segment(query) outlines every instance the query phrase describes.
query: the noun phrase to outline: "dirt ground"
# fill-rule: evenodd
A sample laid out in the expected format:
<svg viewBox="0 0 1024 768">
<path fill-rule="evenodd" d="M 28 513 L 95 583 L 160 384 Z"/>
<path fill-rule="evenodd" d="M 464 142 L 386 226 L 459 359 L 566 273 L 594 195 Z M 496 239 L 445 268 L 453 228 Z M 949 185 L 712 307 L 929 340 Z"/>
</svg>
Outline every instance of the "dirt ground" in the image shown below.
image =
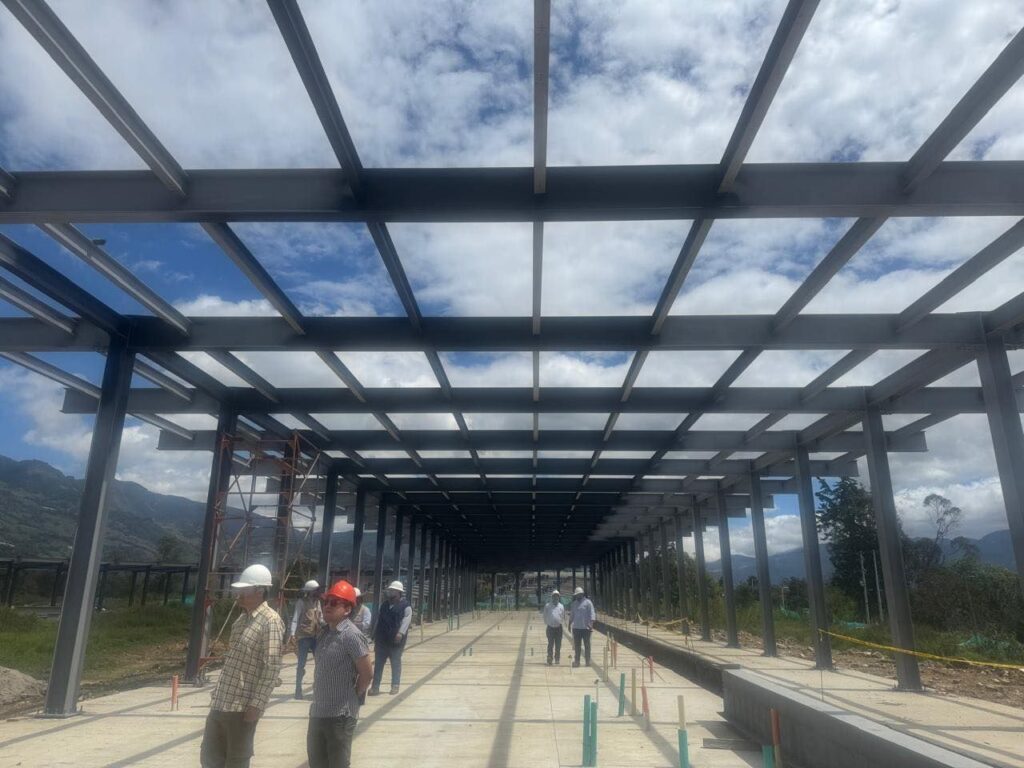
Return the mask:
<svg viewBox="0 0 1024 768">
<path fill-rule="evenodd" d="M 921 660 L 920 667 L 922 681 L 926 688 L 935 692 L 979 699 L 1013 707 L 1024 708 L 1024 670 L 1013 670 L 979 667 L 963 664 L 952 664 Z M 890 655 L 879 651 L 852 649 L 833 649 L 833 660 L 836 668 L 853 670 L 891 679 L 894 685 L 896 680 L 895 663 Z M 812 647 L 782 640 L 777 643 L 782 654 L 808 659 L 815 658 Z M 740 643 L 745 647 L 761 647 L 760 637 L 740 632 Z M 725 633 L 714 632 L 715 638 L 725 642 Z"/>
</svg>

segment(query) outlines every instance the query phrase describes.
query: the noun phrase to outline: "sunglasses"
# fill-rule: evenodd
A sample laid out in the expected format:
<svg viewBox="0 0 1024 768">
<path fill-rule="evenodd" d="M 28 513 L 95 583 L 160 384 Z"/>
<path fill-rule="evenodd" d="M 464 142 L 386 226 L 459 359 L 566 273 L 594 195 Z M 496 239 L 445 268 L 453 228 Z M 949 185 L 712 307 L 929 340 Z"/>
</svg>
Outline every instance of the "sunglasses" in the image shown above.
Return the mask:
<svg viewBox="0 0 1024 768">
<path fill-rule="evenodd" d="M 343 606 L 348 604 L 344 601 L 336 598 L 328 598 L 326 599 L 321 599 L 321 602 L 324 607 L 333 608 Z"/>
</svg>

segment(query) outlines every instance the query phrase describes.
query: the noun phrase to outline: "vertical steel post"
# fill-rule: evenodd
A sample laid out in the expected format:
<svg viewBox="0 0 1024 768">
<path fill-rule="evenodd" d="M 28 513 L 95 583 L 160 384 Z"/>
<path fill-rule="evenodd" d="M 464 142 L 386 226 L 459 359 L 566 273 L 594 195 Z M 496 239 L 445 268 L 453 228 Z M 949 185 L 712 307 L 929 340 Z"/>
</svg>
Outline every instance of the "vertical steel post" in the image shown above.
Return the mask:
<svg viewBox="0 0 1024 768">
<path fill-rule="evenodd" d="M 436 529 L 431 528 L 430 533 L 430 547 L 429 570 L 430 570 L 428 595 L 426 605 L 429 621 L 434 622 L 436 614 L 436 604 L 438 587 L 437 584 L 437 572 L 438 534 Z"/>
<path fill-rule="evenodd" d="M 283 459 L 284 467 L 281 473 L 273 550 L 274 578 L 275 583 L 271 591 L 278 599 L 278 606 L 283 614 L 285 583 L 288 571 L 288 551 L 290 542 L 292 497 L 294 492 L 296 448 L 290 439 L 285 446 Z"/>
<path fill-rule="evenodd" d="M 629 565 L 629 603 L 627 620 L 635 619 L 638 611 L 638 585 L 639 579 L 638 574 L 637 551 L 636 539 L 631 538 L 627 540 L 627 545 Z"/>
<path fill-rule="evenodd" d="M 356 491 L 355 507 L 354 511 L 351 562 L 349 580 L 356 587 L 360 587 L 362 575 L 362 555 L 366 513 L 366 490 L 359 486 Z"/>
<path fill-rule="evenodd" d="M 182 575 L 181 598 L 181 603 L 185 605 L 187 598 L 190 584 L 191 566 L 186 566 Z"/>
<path fill-rule="evenodd" d="M 863 420 L 871 493 L 884 578 L 888 587 L 886 594 L 888 604 L 890 631 L 895 646 L 911 651 L 915 650 L 912 617 L 899 535 L 899 525 L 894 499 L 883 424 L 880 410 L 873 406 L 867 409 Z M 898 687 L 904 690 L 920 691 L 922 687 L 917 658 L 907 654 L 897 653 L 895 657 Z"/>
<path fill-rule="evenodd" d="M 516 610 L 518 610 L 520 606 L 520 572 L 516 571 L 514 575 L 514 605 Z"/>
<path fill-rule="evenodd" d="M 977 362 L 1007 518 L 1011 541 L 1022 591 L 1024 591 L 1024 438 L 1015 387 L 1012 380 L 1004 342 L 1001 338 L 989 338 L 981 349 Z"/>
<path fill-rule="evenodd" d="M 112 335 L 108 349 L 79 508 L 79 513 L 45 702 L 45 713 L 52 716 L 68 716 L 76 713 L 79 689 L 92 615 L 108 513 L 108 492 L 114 477 L 119 451 L 134 358 L 121 337 Z"/>
<path fill-rule="evenodd" d="M 710 641 L 711 637 L 710 620 L 710 612 L 703 538 L 703 523 L 699 503 L 694 499 L 692 511 L 692 522 L 695 545 L 696 563 L 696 577 L 698 597 L 700 607 L 701 635 L 702 640 Z"/>
<path fill-rule="evenodd" d="M 807 582 L 812 634 L 812 642 L 815 649 L 816 669 L 832 669 L 831 645 L 829 636 L 823 633 L 829 629 L 829 623 L 826 605 L 812 484 L 809 467 L 809 459 L 806 447 L 798 444 L 795 448 L 795 460 L 801 530 L 802 534 L 805 570 Z"/>
<path fill-rule="evenodd" d="M 428 593 L 427 589 L 426 570 L 429 556 L 427 542 L 428 532 L 426 520 L 423 520 L 421 525 L 420 538 L 419 591 L 419 599 L 418 612 L 421 623 L 425 614 L 427 597 Z"/>
<path fill-rule="evenodd" d="M 665 620 L 671 620 L 672 616 L 671 597 L 671 591 L 670 587 L 671 577 L 671 559 L 669 553 L 667 526 L 665 518 L 659 518 L 659 525 L 661 542 L 662 578 L 663 584 L 662 607 Z"/>
<path fill-rule="evenodd" d="M 676 560 L 678 591 L 678 605 L 680 616 L 683 620 L 680 624 L 680 632 L 685 634 L 688 629 L 688 603 L 686 591 L 685 555 L 683 547 L 683 523 L 681 514 L 677 508 L 674 515 L 676 546 Z"/>
<path fill-rule="evenodd" d="M 775 637 L 770 575 L 767 546 L 760 472 L 752 468 L 749 474 L 750 483 L 751 522 L 762 617 L 762 628 L 764 656 L 777 656 L 777 650 Z"/>
<path fill-rule="evenodd" d="M 408 559 L 408 576 L 407 593 L 414 617 L 416 614 L 416 610 L 414 602 L 416 582 L 416 520 L 414 515 L 410 511 L 409 520 Z"/>
<path fill-rule="evenodd" d="M 402 568 L 402 558 L 401 560 L 403 538 L 404 516 L 404 507 L 396 507 L 394 515 L 395 521 L 395 526 L 393 548 L 393 564 L 394 580 L 402 580 L 401 570 Z"/>
<path fill-rule="evenodd" d="M 496 597 L 497 581 L 497 572 L 491 572 L 491 596 L 490 603 L 491 611 L 495 610 Z"/>
<path fill-rule="evenodd" d="M 371 620 L 371 636 L 376 625 L 380 612 L 380 608 L 385 603 L 383 574 L 387 527 L 387 505 L 388 499 L 387 494 L 382 493 L 378 502 L 377 524 L 375 544 L 375 554 L 373 598 L 375 602 Z"/>
<path fill-rule="evenodd" d="M 337 498 L 339 475 L 337 469 L 332 469 L 327 473 L 321 529 L 321 535 L 319 553 L 318 572 L 320 583 L 325 589 L 329 587 L 331 576 L 332 544 L 337 505 Z M 354 585 L 358 586 L 358 579 Z"/>
<path fill-rule="evenodd" d="M 718 527 L 724 595 L 727 642 L 727 647 L 739 647 L 734 584 L 729 531 L 728 514 L 725 494 L 720 484 L 716 484 L 716 500 L 718 523 Z"/>
</svg>

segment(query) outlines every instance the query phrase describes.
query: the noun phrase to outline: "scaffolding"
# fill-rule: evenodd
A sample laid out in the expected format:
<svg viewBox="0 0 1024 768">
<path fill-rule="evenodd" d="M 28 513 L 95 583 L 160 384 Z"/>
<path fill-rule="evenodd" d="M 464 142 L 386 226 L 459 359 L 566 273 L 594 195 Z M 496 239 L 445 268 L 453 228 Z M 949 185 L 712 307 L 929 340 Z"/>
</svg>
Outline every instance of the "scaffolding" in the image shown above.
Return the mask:
<svg viewBox="0 0 1024 768">
<path fill-rule="evenodd" d="M 287 438 L 254 437 L 240 430 L 225 435 L 218 448 L 228 470 L 228 480 L 218 491 L 214 503 L 215 531 L 209 546 L 210 570 L 206 584 L 198 584 L 196 599 L 205 601 L 207 619 L 200 670 L 223 651 L 222 636 L 237 614 L 229 586 L 246 566 L 256 563 L 267 565 L 273 576 L 270 604 L 284 617 L 288 600 L 297 596 L 306 580 L 316 575 L 316 557 L 313 551 L 313 535 L 318 513 L 324 506 L 323 482 L 330 459 L 301 434 L 294 432 Z M 232 600 L 226 613 L 216 610 L 217 604 Z M 215 623 L 220 626 L 212 633 Z"/>
</svg>

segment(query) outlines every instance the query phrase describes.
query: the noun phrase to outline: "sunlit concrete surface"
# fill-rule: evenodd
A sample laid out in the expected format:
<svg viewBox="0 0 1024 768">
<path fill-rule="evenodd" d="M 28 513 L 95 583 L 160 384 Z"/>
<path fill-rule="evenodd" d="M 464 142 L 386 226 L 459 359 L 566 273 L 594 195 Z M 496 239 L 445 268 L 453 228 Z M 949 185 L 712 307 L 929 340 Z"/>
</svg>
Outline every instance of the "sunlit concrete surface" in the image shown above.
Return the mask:
<svg viewBox="0 0 1024 768">
<path fill-rule="evenodd" d="M 677 632 L 617 621 L 612 618 L 609 623 L 669 644 L 686 648 L 721 663 L 736 664 L 760 674 L 780 686 L 809 695 L 881 723 L 900 731 L 996 766 L 1024 767 L 1024 710 L 977 699 L 927 692 L 915 693 L 895 690 L 895 680 L 852 670 L 820 671 L 814 668 L 813 661 L 790 656 L 764 657 L 758 649 L 729 648 L 719 643 L 684 637 Z"/>
<path fill-rule="evenodd" d="M 650 730 L 644 730 L 642 717 L 617 716 L 618 673 L 626 672 L 628 697 L 630 668 L 640 664 L 637 656 L 620 646 L 619 669 L 608 670 L 611 683 L 600 682 L 597 668 L 570 668 L 571 644 L 565 637 L 561 666 L 546 667 L 544 626 L 537 613 L 464 615 L 451 633 L 444 622 L 426 627 L 422 642 L 415 627 L 404 661 L 402 693 L 371 698 L 363 709 L 353 755 L 354 766 L 432 766 L 538 768 L 582 765 L 582 698 L 588 693 L 599 698 L 598 766 L 677 766 L 677 695 L 685 696 L 692 761 L 699 766 L 760 766 L 760 751 L 744 741 L 729 744 L 730 749 L 704 748 L 704 739 L 738 739 L 720 715 L 722 699 L 657 666 L 654 682 L 647 682 L 652 718 Z M 0 766 L 198 766 L 200 739 L 209 704 L 209 689 L 182 689 L 179 711 L 169 711 L 170 686 L 143 688 L 84 701 L 84 714 L 64 721 L 22 717 L 0 724 Z M 305 765 L 305 735 L 309 702 L 293 701 L 294 656 L 289 656 L 276 694 L 258 729 L 254 767 L 297 768 Z M 601 664 L 605 639 L 594 633 L 594 664 Z"/>
</svg>

